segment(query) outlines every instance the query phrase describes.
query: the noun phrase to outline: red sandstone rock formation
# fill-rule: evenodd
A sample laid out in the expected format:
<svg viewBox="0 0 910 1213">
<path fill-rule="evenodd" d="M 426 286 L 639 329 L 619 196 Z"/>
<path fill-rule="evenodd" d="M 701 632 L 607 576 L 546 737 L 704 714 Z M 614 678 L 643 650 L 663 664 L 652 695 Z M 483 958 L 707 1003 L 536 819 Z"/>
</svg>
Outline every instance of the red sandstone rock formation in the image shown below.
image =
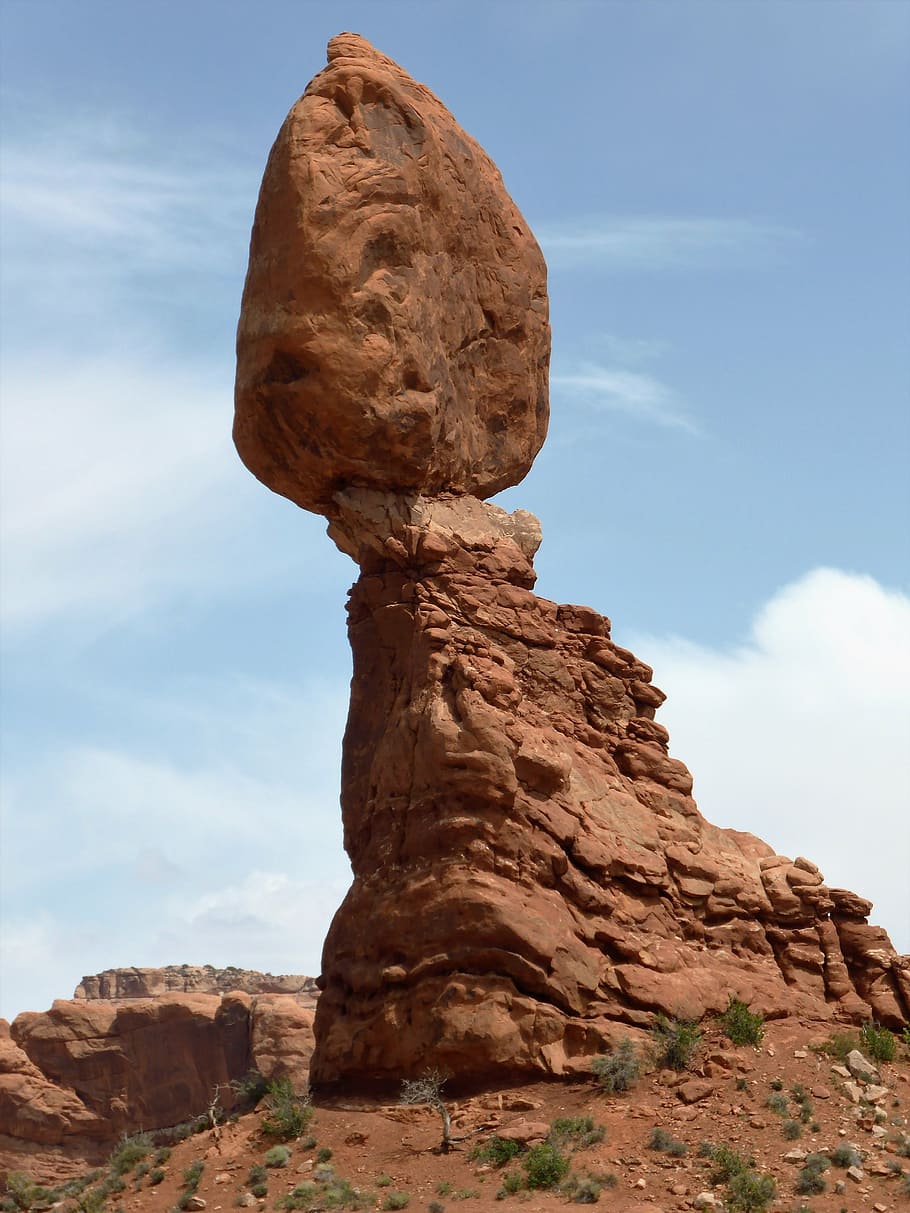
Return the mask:
<svg viewBox="0 0 910 1213">
<path fill-rule="evenodd" d="M 225 993 L 241 991 L 251 994 L 273 993 L 291 995 L 302 1005 L 314 1007 L 318 992 L 314 978 L 301 975 L 273 975 L 233 967 L 218 970 L 212 966 L 173 965 L 156 968 L 123 968 L 106 970 L 101 973 L 84 977 L 74 993 L 73 999 L 103 999 L 111 1001 L 156 997 L 173 993 Z"/>
<path fill-rule="evenodd" d="M 868 1018 L 902 1024 L 910 1008 L 910 972 L 881 931 L 867 925 L 868 902 L 827 887 L 811 861 L 785 859 L 753 836 L 717 829 L 702 819 L 691 796 L 692 780 L 654 715 L 663 700 L 646 665 L 610 641 L 608 621 L 589 608 L 557 605 L 532 595 L 538 523 L 520 510 L 510 516 L 478 500 L 522 478 L 544 437 L 547 336 L 543 265 L 536 245 L 489 161 L 433 96 L 361 39 L 344 34 L 329 44 L 329 62 L 292 111 L 269 158 L 257 212 L 238 336 L 236 443 L 244 461 L 269 487 L 329 517 L 331 537 L 362 566 L 348 610 L 355 671 L 341 774 L 345 841 L 356 877 L 325 942 L 313 1069 L 315 1081 L 361 1084 L 415 1075 L 431 1064 L 479 1081 L 523 1073 L 559 1074 L 583 1068 L 620 1025 L 646 1025 L 655 1011 L 693 1016 L 722 1008 L 731 992 L 772 1016 Z"/>
<path fill-rule="evenodd" d="M 289 994 L 164 994 L 159 997 L 113 1001 L 96 999 L 58 1000 L 47 1013 L 23 1013 L 10 1025 L 0 1019 L 0 1171 L 21 1169 L 23 1164 L 43 1175 L 61 1178 L 107 1156 L 120 1134 L 164 1128 L 193 1119 L 206 1111 L 218 1086 L 221 1106 L 232 1107 L 231 1083 L 255 1069 L 268 1078 L 288 1075 L 299 1089 L 305 1089 L 313 1043 L 313 1010 Z"/>
<path fill-rule="evenodd" d="M 668 735 L 654 716 L 663 699 L 649 667 L 610 641 L 610 622 L 589 608 L 554 604 L 533 596 L 534 521 L 467 498 L 399 504 L 379 528 L 375 498 L 348 518 L 344 546 L 356 550 L 364 568 L 348 606 L 355 675 L 342 764 L 345 841 L 356 879 L 326 939 L 313 1071 L 315 1081 L 391 1078 L 434 1064 L 473 1080 L 522 1070 L 556 1074 L 582 1069 L 624 1025 L 647 1026 L 656 1010 L 691 1018 L 722 1009 L 731 993 L 770 1016 L 875 1018 L 892 1025 L 904 1022 L 910 1002 L 910 965 L 895 954 L 884 932 L 865 923 L 870 903 L 825 886 L 817 868 L 806 859 L 786 860 L 754 836 L 713 827 L 701 817 L 691 796 L 692 776 L 668 751 Z"/>
<path fill-rule="evenodd" d="M 497 169 L 434 95 L 355 34 L 341 34 L 329 43 L 329 61 L 288 115 L 269 158 L 257 208 L 238 335 L 235 441 L 245 463 L 265 484 L 310 510 L 325 511 L 337 489 L 350 485 L 430 493 L 453 490 L 486 497 L 522 479 L 546 436 L 549 340 L 545 263 L 527 225 L 504 189 Z"/>
</svg>

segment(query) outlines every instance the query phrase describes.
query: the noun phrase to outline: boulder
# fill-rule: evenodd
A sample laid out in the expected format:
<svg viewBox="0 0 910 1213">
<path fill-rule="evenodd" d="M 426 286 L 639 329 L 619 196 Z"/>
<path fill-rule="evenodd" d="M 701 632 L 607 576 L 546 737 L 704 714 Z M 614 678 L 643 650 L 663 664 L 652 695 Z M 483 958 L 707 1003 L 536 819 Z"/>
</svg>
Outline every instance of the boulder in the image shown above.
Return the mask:
<svg viewBox="0 0 910 1213">
<path fill-rule="evenodd" d="M 452 491 L 486 497 L 522 479 L 545 438 L 548 418 L 549 329 L 545 262 L 529 227 L 508 194 L 493 162 L 431 92 L 357 34 L 344 33 L 328 43 L 328 62 L 290 111 L 269 156 L 256 211 L 238 332 L 234 439 L 242 459 L 261 481 L 307 509 L 329 513 L 335 492 L 350 486 L 429 494 Z"/>
</svg>

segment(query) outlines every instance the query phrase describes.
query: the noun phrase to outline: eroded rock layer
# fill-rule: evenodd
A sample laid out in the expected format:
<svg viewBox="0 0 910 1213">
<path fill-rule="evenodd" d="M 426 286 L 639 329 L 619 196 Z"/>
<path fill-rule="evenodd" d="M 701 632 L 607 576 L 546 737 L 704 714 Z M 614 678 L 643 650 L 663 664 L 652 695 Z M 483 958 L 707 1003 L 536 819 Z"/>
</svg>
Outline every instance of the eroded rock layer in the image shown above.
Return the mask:
<svg viewBox="0 0 910 1213">
<path fill-rule="evenodd" d="M 351 705 L 344 745 L 342 801 L 346 843 L 356 877 L 326 940 L 312 1072 L 315 1082 L 397 1079 L 437 1065 L 464 1079 L 489 1079 L 521 1072 L 560 1074 L 585 1067 L 623 1025 L 648 1025 L 655 1011 L 691 1017 L 723 1009 L 731 993 L 767 1014 L 905 1022 L 910 1008 L 910 961 L 896 955 L 884 931 L 866 923 L 870 903 L 828 886 L 810 860 L 783 858 L 753 835 L 715 828 L 698 813 L 687 768 L 668 754 L 668 733 L 654 718 L 665 696 L 653 685 L 651 668 L 611 642 L 609 621 L 590 608 L 560 605 L 535 597 L 532 558 L 540 538 L 535 519 L 465 498 L 408 499 L 361 493 L 342 498 L 330 534 L 363 565 L 348 606 L 354 662 Z"/>
<path fill-rule="evenodd" d="M 216 1095 L 222 1108 L 232 1107 L 231 1083 L 255 1069 L 268 1078 L 288 1075 L 299 1089 L 305 1089 L 313 1040 L 313 1009 L 291 994 L 249 994 L 239 991 L 230 994 L 170 993 L 145 998 L 56 1000 L 49 1012 L 23 1012 L 10 1025 L 0 1019 L 0 1172 L 23 1169 L 44 1179 L 66 1177 L 107 1156 L 120 1135 L 171 1127 L 203 1115 Z"/>
<path fill-rule="evenodd" d="M 329 43 L 327 63 L 288 115 L 269 157 L 257 207 L 239 327 L 234 438 L 242 459 L 259 480 L 306 508 L 325 513 L 335 492 L 350 485 L 430 494 L 450 490 L 486 497 L 523 479 L 545 437 L 548 417 L 549 330 L 545 263 L 530 229 L 507 193 L 495 165 L 429 90 L 355 34 L 341 34 Z"/>
<path fill-rule="evenodd" d="M 231 966 L 221 969 L 208 965 L 184 965 L 156 967 L 134 967 L 109 969 L 97 974 L 84 976 L 74 992 L 73 999 L 120 1001 L 143 998 L 154 998 L 173 993 L 226 993 L 240 991 L 252 994 L 290 994 L 302 1005 L 313 1007 L 318 993 L 314 979 L 303 975 L 275 975 Z"/>
</svg>

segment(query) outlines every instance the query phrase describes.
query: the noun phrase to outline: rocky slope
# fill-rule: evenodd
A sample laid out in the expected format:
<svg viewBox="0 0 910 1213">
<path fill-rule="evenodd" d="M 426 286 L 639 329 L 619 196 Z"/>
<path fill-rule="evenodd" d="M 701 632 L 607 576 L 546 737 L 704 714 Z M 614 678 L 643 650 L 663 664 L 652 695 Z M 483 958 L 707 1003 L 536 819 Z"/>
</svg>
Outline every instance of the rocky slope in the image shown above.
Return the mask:
<svg viewBox="0 0 910 1213">
<path fill-rule="evenodd" d="M 767 1201 L 748 1205 L 754 1212 L 899 1213 L 910 1199 L 910 1138 L 906 1107 L 910 1092 L 910 1060 L 905 1049 L 867 1078 L 852 1078 L 849 1067 L 816 1050 L 823 1040 L 792 1017 L 769 1025 L 759 1047 L 734 1046 L 713 1022 L 704 1024 L 705 1035 L 684 1072 L 650 1067 L 627 1091 L 607 1094 L 592 1080 L 534 1083 L 461 1099 L 445 1097 L 453 1124 L 454 1149 L 440 1154 L 441 1120 L 435 1109 L 351 1099 L 319 1101 L 301 1137 L 288 1141 L 284 1166 L 263 1165 L 277 1139 L 263 1131 L 264 1108 L 213 1131 L 207 1129 L 170 1148 L 140 1147 L 130 1160 L 121 1150 L 112 1155 L 123 1174 L 108 1168 L 81 1195 L 91 1197 L 109 1183 L 106 1209 L 158 1213 L 176 1208 L 274 1208 L 287 1197 L 291 1207 L 313 1211 L 330 1207 L 436 1209 L 469 1213 L 513 1207 L 534 1211 L 565 1209 L 573 1197 L 611 1213 L 686 1213 L 694 1209 L 733 1212 L 728 1183 L 716 1176 L 719 1163 L 705 1152 L 723 1146 L 741 1160 L 752 1159 L 751 1174 L 775 1191 Z M 561 1120 L 560 1152 L 570 1167 L 555 1189 L 526 1188 L 530 1155 Z M 499 1167 L 490 1148 L 494 1138 L 515 1143 L 515 1156 Z M 58 1199 L 61 1213 L 76 1213 L 76 1199 L 58 1192 L 36 1201 L 36 1208 Z M 564 1130 L 591 1117 L 591 1128 L 571 1136 Z"/>
</svg>

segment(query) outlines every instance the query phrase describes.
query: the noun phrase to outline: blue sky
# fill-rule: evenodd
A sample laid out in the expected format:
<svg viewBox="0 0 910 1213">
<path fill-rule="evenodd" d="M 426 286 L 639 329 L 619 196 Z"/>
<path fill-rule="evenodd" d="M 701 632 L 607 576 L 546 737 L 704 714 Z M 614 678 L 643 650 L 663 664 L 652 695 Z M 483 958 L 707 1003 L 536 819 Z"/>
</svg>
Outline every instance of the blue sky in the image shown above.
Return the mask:
<svg viewBox="0 0 910 1213">
<path fill-rule="evenodd" d="M 231 448 L 233 343 L 253 207 L 268 149 L 289 107 L 323 63 L 328 38 L 354 28 L 431 87 L 495 159 L 549 259 L 553 334 L 551 437 L 526 481 L 499 498 L 542 519 L 539 593 L 610 614 L 616 639 L 655 666 L 673 751 L 692 768 L 699 805 L 712 822 L 755 831 L 783 853 L 813 858 L 831 883 L 868 895 L 899 948 L 910 952 L 908 484 L 910 360 L 910 6 L 892 0 L 635 3 L 432 2 L 60 3 L 7 0 L 3 7 L 2 490 L 2 1015 L 44 1007 L 90 972 L 113 965 L 197 962 L 316 973 L 323 934 L 350 876 L 339 838 L 338 768 L 350 670 L 342 605 L 355 568 L 325 537 L 323 521 L 270 494 L 245 471 Z"/>
</svg>

